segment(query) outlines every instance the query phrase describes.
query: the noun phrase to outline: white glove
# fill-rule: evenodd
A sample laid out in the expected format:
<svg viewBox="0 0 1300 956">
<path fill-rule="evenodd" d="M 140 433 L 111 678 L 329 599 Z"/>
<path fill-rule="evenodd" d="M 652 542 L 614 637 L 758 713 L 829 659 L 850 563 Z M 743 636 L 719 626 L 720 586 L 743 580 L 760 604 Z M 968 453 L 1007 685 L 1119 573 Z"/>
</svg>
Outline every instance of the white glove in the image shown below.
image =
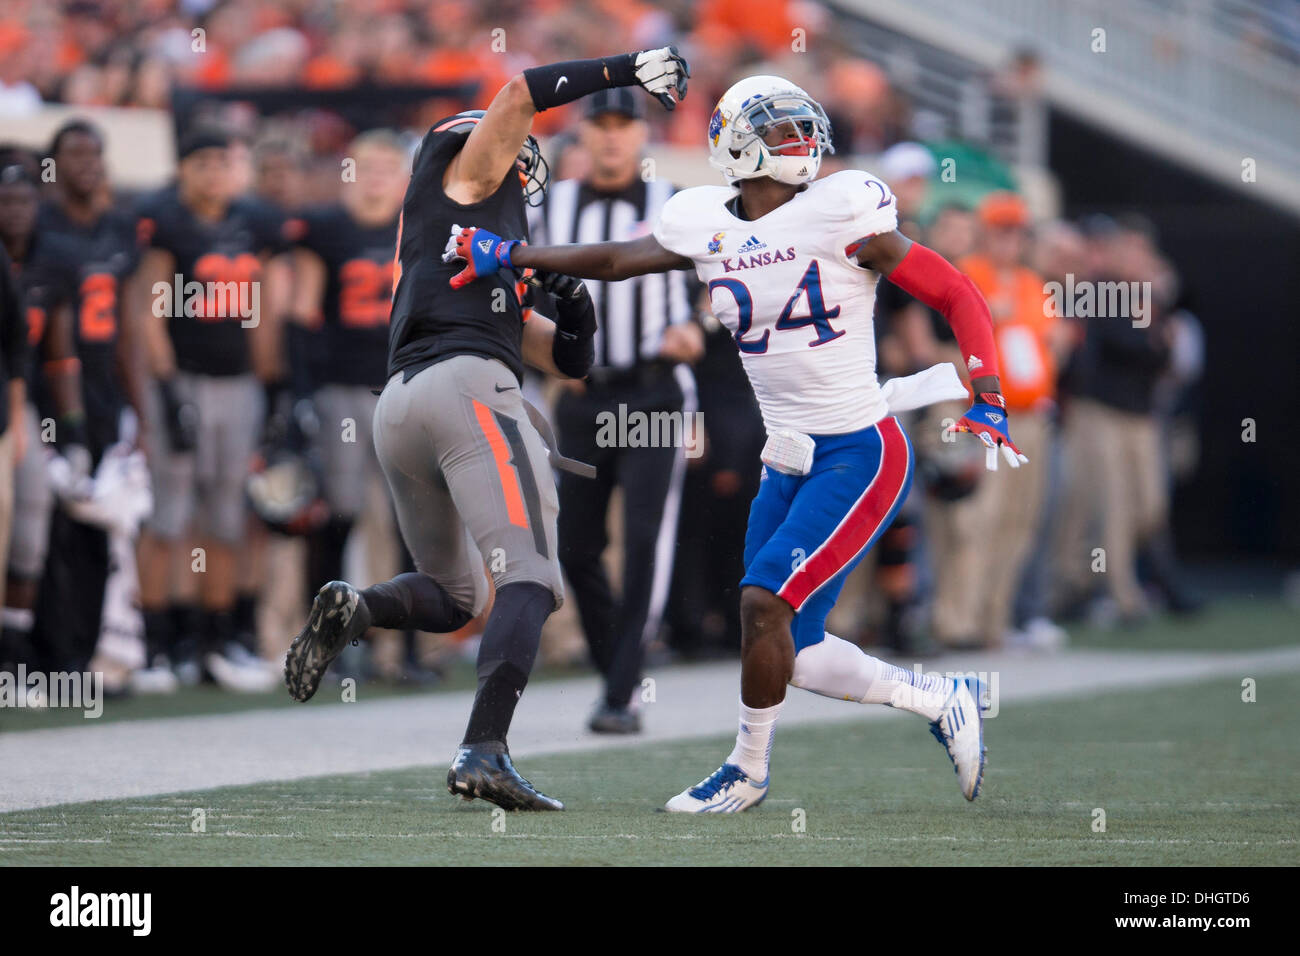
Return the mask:
<svg viewBox="0 0 1300 956">
<path fill-rule="evenodd" d="M 72 444 L 61 449 L 62 458 L 67 462 L 68 468 L 64 490 L 67 497 L 73 500 L 82 500 L 90 497 L 94 487 L 92 476 L 92 455 L 84 445 Z"/>
<path fill-rule="evenodd" d="M 690 75 L 689 65 L 685 59 L 679 55 L 675 46 L 640 52 L 634 60 L 635 75 L 639 85 L 658 99 L 668 111 L 674 110 L 677 102 L 685 97 L 687 90 L 687 80 Z"/>
<path fill-rule="evenodd" d="M 451 263 L 462 258 L 457 248 L 457 239 L 463 228 L 457 224 L 452 224 L 448 241 L 444 249 L 442 260 L 445 263 Z"/>
</svg>

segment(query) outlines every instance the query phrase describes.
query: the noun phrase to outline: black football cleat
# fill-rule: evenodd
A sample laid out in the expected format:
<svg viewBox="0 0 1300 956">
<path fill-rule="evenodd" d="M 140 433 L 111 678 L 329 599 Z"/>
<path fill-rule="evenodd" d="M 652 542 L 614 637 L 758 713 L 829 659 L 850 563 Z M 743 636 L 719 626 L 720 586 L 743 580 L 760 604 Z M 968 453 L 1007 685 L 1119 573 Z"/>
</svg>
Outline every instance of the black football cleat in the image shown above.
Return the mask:
<svg viewBox="0 0 1300 956">
<path fill-rule="evenodd" d="M 291 644 L 285 660 L 285 682 L 291 697 L 305 703 L 315 694 L 326 671 L 348 643 L 361 637 L 370 626 L 370 613 L 358 591 L 346 582 L 332 581 L 322 587 L 314 600 L 307 624 Z"/>
<path fill-rule="evenodd" d="M 448 791 L 466 800 L 483 799 L 507 810 L 540 811 L 557 811 L 565 809 L 561 802 L 539 792 L 515 770 L 509 755 L 462 746 L 458 750 L 447 776 Z"/>
<path fill-rule="evenodd" d="M 629 707 L 619 708 L 611 707 L 603 701 L 590 718 L 588 726 L 593 733 L 627 735 L 640 733 L 642 729 L 640 714 Z"/>
</svg>

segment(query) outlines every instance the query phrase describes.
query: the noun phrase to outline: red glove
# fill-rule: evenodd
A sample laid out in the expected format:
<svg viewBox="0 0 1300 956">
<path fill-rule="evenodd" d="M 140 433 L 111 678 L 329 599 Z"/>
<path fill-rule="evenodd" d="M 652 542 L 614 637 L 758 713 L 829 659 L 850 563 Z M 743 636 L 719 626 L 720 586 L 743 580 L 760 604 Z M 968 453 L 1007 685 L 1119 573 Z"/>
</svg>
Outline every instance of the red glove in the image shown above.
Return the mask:
<svg viewBox="0 0 1300 956">
<path fill-rule="evenodd" d="M 452 289 L 459 289 L 477 279 L 496 273 L 502 268 L 513 269 L 509 254 L 513 248 L 521 244 L 521 240 L 505 239 L 486 229 L 473 227 L 463 228 L 454 223 L 442 259 L 449 263 L 458 259 L 466 261 L 465 268 L 450 279 Z"/>
</svg>

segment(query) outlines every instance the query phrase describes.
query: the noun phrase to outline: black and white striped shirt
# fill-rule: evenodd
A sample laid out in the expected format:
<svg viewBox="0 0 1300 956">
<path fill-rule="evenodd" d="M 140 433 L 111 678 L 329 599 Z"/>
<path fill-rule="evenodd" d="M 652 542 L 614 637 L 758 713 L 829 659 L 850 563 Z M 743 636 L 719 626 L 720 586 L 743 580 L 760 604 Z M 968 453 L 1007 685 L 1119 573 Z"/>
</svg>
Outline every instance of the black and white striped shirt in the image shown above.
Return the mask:
<svg viewBox="0 0 1300 956">
<path fill-rule="evenodd" d="M 599 324 L 594 341 L 596 367 L 626 369 L 658 357 L 664 327 L 689 321 L 692 313 L 685 271 L 675 271 L 610 282 L 587 280 Z M 669 182 L 645 182 L 638 177 L 627 189 L 614 193 L 599 192 L 579 180 L 563 180 L 550 185 L 538 218 L 529 225 L 534 242 L 539 245 L 582 244 L 635 239 L 650 234 L 664 204 L 676 190 Z"/>
</svg>

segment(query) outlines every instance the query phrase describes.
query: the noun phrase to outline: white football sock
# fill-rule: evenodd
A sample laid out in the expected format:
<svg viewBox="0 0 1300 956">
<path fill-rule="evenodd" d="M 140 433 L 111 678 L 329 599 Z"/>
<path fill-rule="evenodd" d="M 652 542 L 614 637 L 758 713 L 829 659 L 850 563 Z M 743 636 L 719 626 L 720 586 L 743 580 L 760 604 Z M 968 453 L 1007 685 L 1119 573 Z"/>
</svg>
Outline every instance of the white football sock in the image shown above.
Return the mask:
<svg viewBox="0 0 1300 956">
<path fill-rule="evenodd" d="M 916 713 L 932 721 L 937 720 L 952 688 L 953 680 L 940 676 L 928 676 L 893 665 L 865 653 L 858 647 L 827 632 L 822 642 L 803 649 L 796 655 L 792 685 L 824 696 L 866 703 L 878 703 Z"/>
<path fill-rule="evenodd" d="M 740 705 L 739 729 L 736 744 L 726 762 L 737 765 L 755 782 L 760 783 L 767 780 L 770 755 L 775 727 L 783 702 L 768 708 L 750 708 L 741 700 Z"/>
</svg>

